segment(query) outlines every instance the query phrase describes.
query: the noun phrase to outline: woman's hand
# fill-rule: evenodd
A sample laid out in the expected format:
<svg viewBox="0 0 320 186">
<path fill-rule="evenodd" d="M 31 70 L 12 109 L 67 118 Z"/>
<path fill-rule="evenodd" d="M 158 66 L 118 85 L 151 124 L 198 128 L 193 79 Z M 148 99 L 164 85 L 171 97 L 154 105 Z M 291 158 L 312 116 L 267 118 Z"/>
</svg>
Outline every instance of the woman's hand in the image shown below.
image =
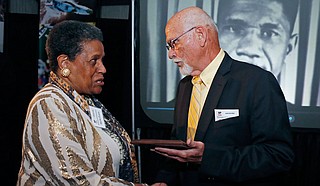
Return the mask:
<svg viewBox="0 0 320 186">
<path fill-rule="evenodd" d="M 133 184 L 136 186 L 167 186 L 167 184 L 165 183 L 155 183 L 151 185 L 145 184 Z"/>
</svg>

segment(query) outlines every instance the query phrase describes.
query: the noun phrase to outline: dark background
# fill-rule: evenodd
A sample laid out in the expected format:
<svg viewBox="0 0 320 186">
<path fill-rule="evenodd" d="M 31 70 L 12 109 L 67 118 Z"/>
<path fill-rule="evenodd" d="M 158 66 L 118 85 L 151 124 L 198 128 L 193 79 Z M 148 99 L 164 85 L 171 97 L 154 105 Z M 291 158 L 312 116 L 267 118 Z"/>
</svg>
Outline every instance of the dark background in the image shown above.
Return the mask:
<svg viewBox="0 0 320 186">
<path fill-rule="evenodd" d="M 1 177 L 1 185 L 15 185 L 20 165 L 21 157 L 22 133 L 26 111 L 30 100 L 38 90 L 37 85 L 37 63 L 39 50 L 38 45 L 39 14 L 12 13 L 9 9 L 5 14 L 4 49 L 4 53 L 0 53 L 0 90 L 1 107 L 0 116 L 1 128 L 0 133 L 1 149 L 0 166 L 2 170 Z M 98 97 L 127 130 L 130 135 L 132 132 L 132 108 L 131 53 L 131 18 L 125 19 L 102 19 L 97 16 L 97 25 L 104 33 L 106 58 L 105 63 L 106 63 L 107 73 L 105 79 L 105 86 L 102 93 Z M 295 163 L 289 175 L 284 178 L 284 185 L 297 186 L 308 186 L 319 185 L 320 181 L 320 133 L 319 129 L 292 128 L 294 135 L 296 158 Z M 139 69 L 139 56 L 134 56 L 136 62 L 134 75 L 136 79 L 134 86 L 135 90 L 134 99 L 135 105 L 134 115 L 136 128 L 141 128 L 141 138 L 169 138 L 171 124 L 159 124 L 149 119 L 144 113 L 140 105 L 139 84 Z M 141 148 L 141 171 L 142 182 L 152 183 L 157 170 L 162 162 L 163 158 L 149 151 L 149 149 Z M 101 0 L 99 6 L 123 5 L 127 5 L 131 6 L 131 0 Z M 138 49 L 139 43 L 136 43 Z"/>
</svg>

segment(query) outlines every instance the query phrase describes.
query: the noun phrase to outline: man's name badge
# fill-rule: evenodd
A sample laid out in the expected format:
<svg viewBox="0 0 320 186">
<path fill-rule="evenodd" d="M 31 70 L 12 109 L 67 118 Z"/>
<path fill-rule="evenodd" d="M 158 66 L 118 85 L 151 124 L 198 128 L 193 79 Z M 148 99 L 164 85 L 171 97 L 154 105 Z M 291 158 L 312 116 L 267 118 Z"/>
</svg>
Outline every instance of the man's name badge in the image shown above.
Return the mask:
<svg viewBox="0 0 320 186">
<path fill-rule="evenodd" d="M 89 106 L 90 110 L 91 120 L 93 122 L 94 126 L 101 128 L 105 128 L 105 125 L 103 117 L 102 109 L 95 107 Z"/>
<path fill-rule="evenodd" d="M 223 120 L 226 119 L 236 117 L 240 116 L 239 115 L 239 109 L 214 109 L 215 115 L 215 121 Z"/>
</svg>

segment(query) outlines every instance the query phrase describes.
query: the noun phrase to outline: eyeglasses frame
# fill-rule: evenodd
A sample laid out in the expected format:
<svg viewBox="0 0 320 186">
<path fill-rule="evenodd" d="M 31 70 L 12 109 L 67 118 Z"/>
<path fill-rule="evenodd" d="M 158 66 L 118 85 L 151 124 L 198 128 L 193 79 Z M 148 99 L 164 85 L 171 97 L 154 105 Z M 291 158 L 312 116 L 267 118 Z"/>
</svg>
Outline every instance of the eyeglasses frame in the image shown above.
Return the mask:
<svg viewBox="0 0 320 186">
<path fill-rule="evenodd" d="M 167 43 L 166 47 L 169 52 L 170 49 L 174 50 L 175 48 L 175 42 L 179 39 L 184 35 L 194 29 L 198 27 L 196 26 L 193 27 L 182 33 L 182 34 L 175 38 L 171 40 Z"/>
</svg>

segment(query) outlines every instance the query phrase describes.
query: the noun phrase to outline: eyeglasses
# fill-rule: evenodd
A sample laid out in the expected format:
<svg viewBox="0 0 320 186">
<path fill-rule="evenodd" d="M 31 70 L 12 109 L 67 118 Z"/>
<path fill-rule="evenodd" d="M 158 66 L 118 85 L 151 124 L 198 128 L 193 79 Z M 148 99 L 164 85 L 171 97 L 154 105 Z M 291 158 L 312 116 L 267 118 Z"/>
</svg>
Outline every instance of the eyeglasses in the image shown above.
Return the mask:
<svg viewBox="0 0 320 186">
<path fill-rule="evenodd" d="M 195 28 L 197 28 L 195 27 L 197 26 L 193 27 L 183 33 L 179 36 L 174 39 L 170 40 L 167 44 L 166 47 L 169 52 L 170 49 L 174 50 L 175 49 L 175 45 L 176 41 L 184 35 L 189 32 Z"/>
</svg>

